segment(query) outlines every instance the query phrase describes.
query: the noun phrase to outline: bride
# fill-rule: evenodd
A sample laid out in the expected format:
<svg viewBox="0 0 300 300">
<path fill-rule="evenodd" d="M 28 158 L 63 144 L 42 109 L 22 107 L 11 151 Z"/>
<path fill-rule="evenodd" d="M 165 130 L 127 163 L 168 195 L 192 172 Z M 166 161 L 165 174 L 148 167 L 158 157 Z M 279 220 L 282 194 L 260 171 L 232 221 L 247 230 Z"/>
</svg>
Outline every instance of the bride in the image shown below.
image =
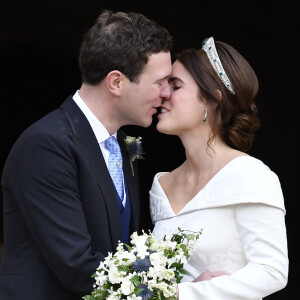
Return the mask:
<svg viewBox="0 0 300 300">
<path fill-rule="evenodd" d="M 186 162 L 171 172 L 162 172 L 155 175 L 150 194 L 151 215 L 154 226 L 154 234 L 162 239 L 164 235 L 176 233 L 178 227 L 194 231 L 203 230 L 194 252 L 185 268 L 189 273 L 178 286 L 177 299 L 226 300 L 256 300 L 271 294 L 285 287 L 287 283 L 288 265 L 284 199 L 278 177 L 261 161 L 245 153 L 251 148 L 254 135 L 259 126 L 256 107 L 253 101 L 257 93 L 258 85 L 257 77 L 249 64 L 235 49 L 223 42 L 215 42 L 212 37 L 204 41 L 202 49 L 196 50 L 192 49 L 181 52 L 174 64 L 170 83 L 173 91 L 172 97 L 162 103 L 157 129 L 162 133 L 176 135 L 181 139 L 186 152 Z"/>
</svg>

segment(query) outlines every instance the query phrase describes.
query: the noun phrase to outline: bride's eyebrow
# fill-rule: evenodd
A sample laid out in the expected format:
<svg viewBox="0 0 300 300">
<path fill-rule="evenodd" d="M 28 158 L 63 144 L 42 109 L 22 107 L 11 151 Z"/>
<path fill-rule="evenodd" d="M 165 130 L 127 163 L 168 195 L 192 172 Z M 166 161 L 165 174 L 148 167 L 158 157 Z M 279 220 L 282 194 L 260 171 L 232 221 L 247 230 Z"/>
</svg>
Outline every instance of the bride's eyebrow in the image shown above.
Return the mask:
<svg viewBox="0 0 300 300">
<path fill-rule="evenodd" d="M 170 82 L 168 83 L 174 83 L 172 82 L 177 81 L 184 84 L 184 81 L 181 79 L 177 77 L 170 77 L 168 81 Z"/>
</svg>

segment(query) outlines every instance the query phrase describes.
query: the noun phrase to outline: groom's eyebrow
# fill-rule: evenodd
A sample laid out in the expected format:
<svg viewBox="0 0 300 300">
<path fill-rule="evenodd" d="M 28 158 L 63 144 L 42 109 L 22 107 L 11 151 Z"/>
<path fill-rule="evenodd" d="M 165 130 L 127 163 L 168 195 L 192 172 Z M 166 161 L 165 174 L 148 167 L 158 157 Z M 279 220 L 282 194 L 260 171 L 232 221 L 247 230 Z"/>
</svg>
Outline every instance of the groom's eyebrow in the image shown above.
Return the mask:
<svg viewBox="0 0 300 300">
<path fill-rule="evenodd" d="M 168 75 L 164 76 L 164 77 L 159 79 L 159 81 L 163 81 L 164 80 L 169 79 L 170 75 Z"/>
<path fill-rule="evenodd" d="M 166 75 L 165 77 L 157 79 L 155 82 L 161 82 L 167 79 L 168 79 L 169 82 L 169 79 L 170 75 Z"/>
</svg>

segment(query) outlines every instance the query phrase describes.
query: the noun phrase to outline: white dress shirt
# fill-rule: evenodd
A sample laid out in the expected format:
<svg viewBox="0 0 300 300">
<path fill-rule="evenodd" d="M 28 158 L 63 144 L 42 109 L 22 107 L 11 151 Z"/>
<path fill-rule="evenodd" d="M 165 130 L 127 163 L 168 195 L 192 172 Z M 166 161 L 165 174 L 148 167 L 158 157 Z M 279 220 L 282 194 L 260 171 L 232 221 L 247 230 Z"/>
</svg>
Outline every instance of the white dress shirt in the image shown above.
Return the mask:
<svg viewBox="0 0 300 300">
<path fill-rule="evenodd" d="M 73 97 L 73 99 L 78 106 L 84 114 L 92 128 L 97 140 L 104 158 L 107 167 L 108 169 L 108 163 L 109 151 L 105 144 L 105 142 L 110 136 L 109 132 L 107 130 L 104 126 L 100 121 L 93 113 L 85 103 L 79 94 L 79 91 L 77 90 Z M 124 198 L 122 202 L 124 207 L 125 207 L 126 201 L 126 195 L 124 179 L 124 173 L 123 175 L 123 182 Z M 116 139 L 117 137 L 117 132 L 116 131 L 113 135 Z"/>
</svg>

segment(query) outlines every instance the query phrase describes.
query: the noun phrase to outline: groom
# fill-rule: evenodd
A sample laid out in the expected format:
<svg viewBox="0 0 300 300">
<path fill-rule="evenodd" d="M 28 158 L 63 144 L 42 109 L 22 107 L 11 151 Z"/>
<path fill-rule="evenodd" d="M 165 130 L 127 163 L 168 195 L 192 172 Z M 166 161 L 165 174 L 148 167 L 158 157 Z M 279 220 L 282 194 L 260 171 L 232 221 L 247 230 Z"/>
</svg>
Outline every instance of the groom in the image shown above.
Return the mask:
<svg viewBox="0 0 300 300">
<path fill-rule="evenodd" d="M 0 269 L 0 300 L 32 299 L 43 300 L 76 300 L 91 292 L 94 280 L 90 277 L 107 254 L 115 250 L 118 241 L 128 242 L 130 234 L 138 229 L 140 205 L 138 191 L 136 163 L 133 175 L 124 141 L 126 135 L 120 130 L 121 126 L 130 124 L 146 127 L 151 124 L 153 116 L 164 98 L 169 98 L 171 92 L 167 81 L 171 71 L 170 53 L 172 45 L 172 38 L 166 30 L 141 14 L 133 13 L 112 13 L 106 10 L 98 18 L 94 26 L 89 29 L 83 39 L 80 50 L 79 63 L 82 76 L 82 87 L 72 96 L 68 97 L 61 107 L 47 115 L 31 126 L 22 134 L 13 147 L 5 164 L 2 179 L 4 210 L 4 251 Z"/>
</svg>

